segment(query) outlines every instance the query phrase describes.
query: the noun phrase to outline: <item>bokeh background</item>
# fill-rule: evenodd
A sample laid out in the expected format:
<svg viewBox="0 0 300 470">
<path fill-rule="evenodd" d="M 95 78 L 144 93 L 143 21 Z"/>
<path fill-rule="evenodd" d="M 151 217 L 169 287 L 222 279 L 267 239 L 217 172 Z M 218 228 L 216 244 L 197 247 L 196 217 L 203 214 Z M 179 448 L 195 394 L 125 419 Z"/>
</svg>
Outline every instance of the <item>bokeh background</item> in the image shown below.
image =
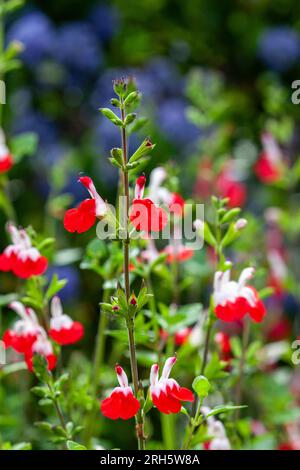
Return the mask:
<svg viewBox="0 0 300 470">
<path fill-rule="evenodd" d="M 261 287 L 269 283 L 276 291 L 267 301 L 270 315 L 262 334 L 268 341 L 291 340 L 299 336 L 299 238 L 300 230 L 299 189 L 300 167 L 297 163 L 300 147 L 299 131 L 300 107 L 291 102 L 291 83 L 300 77 L 300 3 L 296 0 L 185 0 L 102 1 L 59 0 L 50 2 L 29 1 L 6 19 L 5 41 L 18 40 L 26 46 L 21 55 L 22 66 L 6 75 L 7 104 L 4 108 L 3 125 L 9 138 L 25 132 L 34 133 L 38 139 L 36 150 L 12 169 L 9 191 L 21 226 L 33 225 L 38 232 L 56 238 L 57 254 L 53 254 L 47 276 L 55 272 L 69 281 L 61 294 L 66 310 L 84 322 L 87 333 L 80 350 L 85 352 L 80 358 L 83 364 L 91 357 L 93 346 L 92 336 L 97 324 L 97 305 L 101 296 L 101 284 L 93 272 L 79 269 L 79 264 L 90 235 L 70 236 L 63 230 L 62 217 L 65 209 L 79 202 L 86 194 L 77 181 L 78 172 L 85 172 L 93 177 L 102 196 L 113 202 L 118 179 L 117 170 L 108 163 L 109 149 L 120 143 L 118 130 L 100 115 L 98 108 L 108 106 L 112 93 L 112 79 L 125 75 L 134 77 L 143 97 L 140 114 L 148 119 L 142 129 L 130 137 L 130 148 L 134 149 L 148 134 L 157 145 L 147 171 L 158 165 L 167 164 L 175 186 L 186 197 L 205 203 L 214 192 L 226 195 L 220 174 L 236 184 L 231 195 L 237 205 L 242 205 L 249 221 L 248 236 L 240 242 L 239 255 L 231 252 L 231 259 L 243 259 L 242 252 L 261 269 Z M 275 448 L 286 439 L 286 425 L 299 417 L 299 372 L 286 360 L 279 376 L 270 374 L 269 380 L 261 374 L 253 380 L 260 396 L 254 415 L 267 426 L 256 446 Z M 33 399 L 26 391 L 20 399 L 18 378 L 5 383 L 12 389 L 9 396 L 0 388 L 0 426 L 3 430 L 3 441 L 24 439 L 24 427 L 34 420 Z M 264 131 L 271 132 L 284 154 L 284 176 L 270 185 L 260 180 L 253 169 L 262 149 L 261 136 Z M 186 269 L 194 277 L 184 295 L 186 301 L 207 300 L 206 287 L 210 270 L 207 253 L 202 252 L 192 259 Z M 112 426 L 106 439 L 114 439 L 114 445 L 133 445 L 133 435 L 118 434 Z M 2 294 L 14 291 L 13 279 L 2 276 L 0 289 Z M 37 432 L 32 425 L 26 436 L 40 446 Z M 285 270 L 280 284 L 274 273 L 281 262 Z M 274 408 L 281 414 L 276 423 L 271 420 Z M 1 229 L 1 249 L 7 243 Z M 79 373 L 76 386 L 85 386 Z M 275 261 L 269 255 L 272 250 L 279 256 Z M 290 392 L 291 382 L 297 391 L 296 396 Z M 0 213 L 1 228 L 7 219 Z M 168 293 L 161 293 L 163 300 L 168 302 Z"/>
</svg>

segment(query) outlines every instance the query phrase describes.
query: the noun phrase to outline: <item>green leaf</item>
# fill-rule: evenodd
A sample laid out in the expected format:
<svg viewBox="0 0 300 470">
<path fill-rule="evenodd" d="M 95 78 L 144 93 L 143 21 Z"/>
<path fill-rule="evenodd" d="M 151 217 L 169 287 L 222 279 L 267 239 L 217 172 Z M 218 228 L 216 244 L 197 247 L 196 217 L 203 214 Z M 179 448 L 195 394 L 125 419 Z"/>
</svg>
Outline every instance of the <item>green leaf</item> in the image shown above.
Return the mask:
<svg viewBox="0 0 300 470">
<path fill-rule="evenodd" d="M 7 2 L 0 5 L 0 11 L 2 15 L 4 12 L 4 15 L 19 8 L 23 6 L 25 0 L 11 0 Z"/>
<path fill-rule="evenodd" d="M 50 299 L 61 290 L 64 288 L 68 281 L 66 280 L 68 279 L 63 279 L 59 280 L 57 274 L 54 274 L 52 277 L 50 284 L 45 294 L 46 299 Z"/>
<path fill-rule="evenodd" d="M 123 158 L 123 152 L 121 148 L 113 148 L 110 153 L 111 153 L 111 157 L 122 167 L 123 163 L 124 163 Z"/>
<path fill-rule="evenodd" d="M 99 108 L 100 112 L 114 124 L 118 126 L 123 126 L 123 122 L 122 121 L 111 109 L 107 108 Z"/>
<path fill-rule="evenodd" d="M 56 391 L 60 391 L 65 383 L 69 380 L 69 376 L 70 377 L 68 373 L 64 373 L 55 381 L 54 386 L 54 390 Z"/>
<path fill-rule="evenodd" d="M 211 357 L 210 361 L 209 362 L 206 366 L 205 368 L 204 375 L 210 380 L 227 377 L 228 373 L 224 371 L 224 367 L 226 366 L 226 363 L 225 363 L 219 359 L 218 353 L 214 353 Z"/>
<path fill-rule="evenodd" d="M 35 153 L 37 147 L 38 141 L 38 136 L 34 133 L 29 132 L 27 133 L 23 133 L 14 137 L 11 141 L 10 145 L 12 153 L 14 156 L 14 161 L 17 163 L 25 156 L 31 155 Z"/>
<path fill-rule="evenodd" d="M 131 113 L 127 115 L 125 119 L 124 126 L 127 126 L 131 124 L 136 118 L 136 114 L 135 113 Z"/>
<path fill-rule="evenodd" d="M 201 375 L 195 378 L 192 385 L 193 390 L 195 391 L 199 398 L 205 398 L 208 394 L 211 387 L 211 386 L 208 380 L 205 376 Z"/>
<path fill-rule="evenodd" d="M 221 219 L 220 223 L 223 224 L 231 222 L 241 211 L 241 209 L 239 208 L 234 208 L 226 212 L 222 219 Z"/>
<path fill-rule="evenodd" d="M 5 306 L 18 299 L 18 294 L 13 293 L 9 293 L 11 294 L 0 295 L 0 307 L 1 307 Z"/>
<path fill-rule="evenodd" d="M 34 373 L 38 379 L 42 382 L 47 382 L 49 375 L 47 365 L 47 361 L 45 357 L 41 355 L 35 353 L 32 360 L 33 364 L 33 369 Z"/>
<path fill-rule="evenodd" d="M 67 444 L 68 451 L 69 450 L 86 450 L 88 449 L 84 446 L 74 441 L 68 440 L 66 444 Z"/>
<path fill-rule="evenodd" d="M 247 405 L 234 406 L 232 405 L 219 405 L 221 406 L 216 406 L 213 410 L 206 415 L 206 418 L 222 413 L 225 413 L 239 409 L 246 408 L 247 408 Z"/>
<path fill-rule="evenodd" d="M 49 389 L 47 387 L 43 386 L 36 386 L 31 388 L 31 392 L 35 394 L 36 396 L 40 397 L 49 398 Z"/>
<path fill-rule="evenodd" d="M 11 449 L 12 450 L 20 451 L 31 450 L 32 448 L 32 444 L 28 442 L 19 442 L 21 443 L 14 444 Z"/>
<path fill-rule="evenodd" d="M 39 422 L 35 422 L 34 425 L 40 429 L 49 433 L 52 433 L 52 425 L 50 423 L 43 421 Z"/>
<path fill-rule="evenodd" d="M 134 92 L 129 93 L 125 100 L 124 101 L 124 105 L 127 106 L 133 103 L 138 98 L 139 94 L 137 91 L 132 91 Z"/>
<path fill-rule="evenodd" d="M 155 145 L 156 144 L 152 144 L 151 140 L 148 138 L 146 138 L 134 153 L 130 158 L 129 161 L 129 163 L 133 163 L 140 159 L 141 158 L 147 155 L 154 149 Z"/>
</svg>

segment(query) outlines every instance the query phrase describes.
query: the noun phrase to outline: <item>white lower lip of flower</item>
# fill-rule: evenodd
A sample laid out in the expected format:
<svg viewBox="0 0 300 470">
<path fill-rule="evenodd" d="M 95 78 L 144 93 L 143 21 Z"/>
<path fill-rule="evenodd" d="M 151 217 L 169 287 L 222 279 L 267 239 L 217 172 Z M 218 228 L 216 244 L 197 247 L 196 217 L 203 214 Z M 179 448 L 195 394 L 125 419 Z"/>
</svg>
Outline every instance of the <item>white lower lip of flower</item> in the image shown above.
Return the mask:
<svg viewBox="0 0 300 470">
<path fill-rule="evenodd" d="M 60 315 L 51 319 L 50 324 L 51 328 L 58 331 L 62 329 L 69 329 L 72 327 L 73 323 L 72 319 L 67 315 L 63 314 L 64 315 Z"/>
<path fill-rule="evenodd" d="M 25 262 L 28 258 L 29 259 L 34 262 L 40 257 L 40 253 L 39 252 L 36 248 L 28 248 L 30 249 L 19 250 L 18 257 L 20 259 Z"/>
<path fill-rule="evenodd" d="M 113 390 L 116 392 L 120 392 L 124 395 L 126 396 L 131 395 L 133 394 L 132 390 L 130 386 L 126 386 L 128 387 L 117 387 Z"/>
<path fill-rule="evenodd" d="M 41 338 L 42 339 L 38 339 L 34 344 L 32 348 L 33 352 L 43 355 L 47 356 L 53 353 L 53 349 L 51 344 L 48 340 Z"/>
</svg>

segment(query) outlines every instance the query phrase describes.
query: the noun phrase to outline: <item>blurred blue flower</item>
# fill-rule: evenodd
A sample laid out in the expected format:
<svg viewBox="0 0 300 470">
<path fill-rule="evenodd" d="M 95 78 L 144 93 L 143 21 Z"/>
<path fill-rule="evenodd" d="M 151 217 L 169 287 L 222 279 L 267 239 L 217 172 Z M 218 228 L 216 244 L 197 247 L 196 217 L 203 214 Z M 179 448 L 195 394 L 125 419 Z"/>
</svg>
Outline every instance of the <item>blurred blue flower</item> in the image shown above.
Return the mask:
<svg viewBox="0 0 300 470">
<path fill-rule="evenodd" d="M 157 57 L 150 62 L 147 68 L 147 72 L 149 73 L 149 77 L 153 82 L 155 87 L 158 88 L 158 93 L 164 96 L 171 95 L 177 95 L 183 93 L 183 81 L 175 64 L 171 60 L 161 57 Z"/>
<path fill-rule="evenodd" d="M 288 26 L 279 26 L 277 27 L 269 28 L 263 32 L 259 40 L 258 51 L 259 55 L 264 63 L 270 68 L 279 72 L 283 72 L 291 68 L 300 58 L 300 38 L 298 33 Z"/>
<path fill-rule="evenodd" d="M 102 63 L 102 50 L 96 35 L 90 25 L 84 22 L 72 22 L 64 25 L 60 28 L 57 35 L 56 44 L 54 55 L 58 61 L 73 70 L 78 72 L 91 73 L 95 72 Z"/>
<path fill-rule="evenodd" d="M 78 181 L 79 175 L 78 173 L 71 173 L 67 178 L 67 179 L 66 183 L 62 191 L 62 193 L 68 193 L 72 194 L 73 198 L 74 198 L 72 204 L 76 205 L 83 200 L 89 197 L 89 195 L 85 187 Z"/>
<path fill-rule="evenodd" d="M 50 281 L 53 275 L 56 274 L 58 275 L 59 279 L 67 279 L 68 281 L 65 287 L 60 291 L 59 290 L 58 296 L 61 298 L 62 302 L 75 301 L 77 300 L 80 294 L 80 279 L 78 271 L 75 267 L 69 265 L 67 266 L 56 266 L 52 265 L 47 269 L 46 274 L 47 279 Z"/>
<path fill-rule="evenodd" d="M 161 103 L 157 115 L 157 121 L 160 129 L 167 139 L 176 145 L 189 145 L 193 146 L 196 140 L 199 136 L 199 129 L 194 125 L 188 121 L 185 114 L 186 110 L 186 104 L 184 100 L 179 98 L 170 98 Z"/>
<path fill-rule="evenodd" d="M 95 31 L 101 40 L 105 42 L 110 40 L 117 31 L 118 30 L 120 21 L 119 14 L 116 8 L 110 5 L 100 4 L 102 5 L 97 5 L 92 8 L 90 13 L 88 19 L 92 24 Z"/>
<path fill-rule="evenodd" d="M 27 110 L 26 114 L 18 117 L 15 121 L 13 125 L 13 133 L 18 134 L 24 132 L 33 132 L 37 134 L 39 138 L 39 145 L 50 144 L 58 138 L 58 131 L 57 127 L 54 122 L 50 120 L 42 113 L 33 111 Z"/>
<path fill-rule="evenodd" d="M 36 65 L 43 59 L 51 54 L 55 38 L 55 32 L 52 24 L 46 15 L 38 11 L 34 11 L 24 15 L 13 23 L 9 29 L 7 35 L 7 42 L 14 40 L 22 42 L 25 48 L 21 55 L 22 60 L 29 65 Z"/>
</svg>

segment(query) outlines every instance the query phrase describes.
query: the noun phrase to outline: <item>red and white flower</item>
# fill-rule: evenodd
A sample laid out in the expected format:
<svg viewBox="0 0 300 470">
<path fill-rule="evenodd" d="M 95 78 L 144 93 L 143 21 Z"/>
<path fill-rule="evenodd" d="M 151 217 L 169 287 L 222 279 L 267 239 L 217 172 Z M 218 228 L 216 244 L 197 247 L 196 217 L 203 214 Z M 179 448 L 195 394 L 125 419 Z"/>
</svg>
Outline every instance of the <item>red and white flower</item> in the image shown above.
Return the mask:
<svg viewBox="0 0 300 470">
<path fill-rule="evenodd" d="M 170 244 L 165 247 L 162 252 L 163 253 L 167 254 L 167 258 L 166 259 L 167 263 L 172 263 L 175 261 L 180 262 L 178 263 L 184 262 L 188 260 L 193 257 L 195 251 L 191 249 L 186 246 L 180 242 L 172 245 Z"/>
<path fill-rule="evenodd" d="M 229 362 L 232 357 L 232 353 L 230 341 L 230 337 L 229 335 L 221 331 L 217 333 L 216 334 L 214 338 L 215 343 L 218 345 L 221 354 L 221 359 L 224 361 Z"/>
<path fill-rule="evenodd" d="M 261 322 L 265 315 L 266 311 L 263 303 L 259 297 L 258 293 L 254 287 L 245 284 L 254 276 L 254 268 L 249 267 L 243 270 L 238 281 L 238 282 L 230 280 L 230 270 L 224 271 L 226 272 L 219 271 L 215 273 L 214 282 L 214 291 L 213 296 L 216 316 L 221 320 L 229 322 L 241 319 L 248 313 L 254 322 Z"/>
<path fill-rule="evenodd" d="M 9 329 L 4 333 L 3 337 L 3 341 L 6 348 L 12 347 L 16 352 L 25 354 L 30 353 L 33 345 L 36 340 L 40 330 L 40 326 L 34 311 L 30 308 L 26 307 L 21 303 L 17 301 L 15 301 L 10 304 L 10 308 L 14 310 L 18 314 L 20 318 L 13 326 L 13 328 Z"/>
<path fill-rule="evenodd" d="M 9 150 L 6 145 L 5 140 L 5 136 L 1 128 L 0 131 L 0 174 L 9 171 L 13 165 L 13 158 Z"/>
<path fill-rule="evenodd" d="M 175 343 L 177 346 L 181 346 L 187 342 L 188 341 L 193 329 L 194 328 L 188 327 L 186 327 L 180 330 L 175 333 Z"/>
<path fill-rule="evenodd" d="M 109 397 L 102 401 L 101 406 L 101 410 L 104 416 L 108 417 L 107 418 L 115 420 L 119 418 L 125 420 L 132 418 L 136 415 L 140 407 L 140 403 L 135 397 L 131 388 L 128 383 L 128 379 L 126 374 L 120 365 L 116 365 L 115 369 L 120 386 L 116 387 L 114 389 Z"/>
<path fill-rule="evenodd" d="M 49 371 L 53 370 L 55 368 L 57 361 L 57 357 L 54 353 L 52 345 L 48 338 L 45 330 L 40 326 L 38 335 L 36 340 L 33 344 L 31 349 L 32 350 L 25 354 L 25 361 L 30 372 L 34 371 L 33 370 L 33 358 L 34 354 L 38 354 L 44 356 L 47 362 L 47 366 Z"/>
<path fill-rule="evenodd" d="M 37 248 L 33 247 L 30 238 L 24 229 L 18 229 L 12 224 L 8 224 L 8 230 L 10 233 L 13 244 L 7 246 L 4 251 L 0 256 L 0 271 L 4 271 L 6 272 L 11 271 L 18 277 L 26 279 L 35 275 L 41 275 L 46 271 L 48 263 L 47 259 L 41 255 Z"/>
<path fill-rule="evenodd" d="M 67 231 L 72 232 L 82 233 L 89 230 L 96 222 L 98 218 L 100 221 L 107 213 L 107 208 L 106 204 L 97 191 L 91 178 L 84 176 L 85 177 L 80 177 L 78 181 L 84 185 L 87 189 L 91 196 L 91 199 L 85 199 L 77 208 L 73 208 L 66 211 L 64 219 L 64 226 Z"/>
<path fill-rule="evenodd" d="M 225 428 L 222 422 L 213 416 L 206 417 L 207 425 L 207 434 L 209 435 L 210 439 L 204 443 L 204 448 L 207 450 L 231 450 L 231 446 L 227 436 Z M 206 407 L 201 407 L 201 412 L 205 417 L 211 412 L 211 408 L 204 406 Z"/>
<path fill-rule="evenodd" d="M 162 167 L 157 167 L 152 171 L 150 176 L 149 193 L 150 198 L 157 204 L 162 203 L 166 204 L 169 208 L 170 213 L 180 216 L 182 216 L 184 209 L 185 201 L 179 193 L 170 191 L 166 188 L 161 185 L 167 177 L 167 171 Z"/>
<path fill-rule="evenodd" d="M 228 207 L 242 207 L 245 203 L 247 195 L 246 187 L 240 178 L 236 171 L 236 167 L 233 160 L 229 160 L 226 164 L 219 175 L 217 177 L 216 182 L 216 186 L 218 194 L 223 198 L 228 198 Z"/>
<path fill-rule="evenodd" d="M 153 403 L 159 411 L 166 414 L 175 413 L 179 413 L 181 409 L 181 401 L 187 401 L 194 402 L 194 395 L 190 390 L 179 385 L 176 380 L 169 378 L 171 370 L 176 361 L 176 357 L 171 357 L 166 360 L 160 379 L 159 376 L 159 368 L 158 364 L 154 364 L 151 368 L 150 379 L 150 392 Z"/>
<path fill-rule="evenodd" d="M 57 343 L 61 345 L 65 345 L 72 344 L 78 341 L 83 337 L 84 331 L 83 325 L 80 322 L 74 321 L 67 315 L 63 313 L 61 302 L 59 297 L 55 296 L 52 300 L 51 305 L 51 315 L 52 317 L 50 323 L 49 336 Z"/>
<path fill-rule="evenodd" d="M 254 168 L 256 174 L 259 179 L 264 183 L 268 184 L 273 183 L 281 179 L 284 169 L 284 162 L 283 164 L 284 157 L 282 152 L 279 146 L 273 136 L 270 133 L 266 132 L 262 136 L 262 140 L 263 150 L 259 156 Z"/>
<path fill-rule="evenodd" d="M 135 193 L 135 197 L 133 201 L 129 216 L 132 224 L 133 224 L 137 231 L 142 231 L 146 233 L 154 232 L 158 232 L 164 229 L 167 223 L 168 219 L 167 213 L 161 208 L 156 206 L 152 199 L 148 198 L 143 198 L 146 181 L 146 176 L 141 176 L 136 180 Z"/>
</svg>

